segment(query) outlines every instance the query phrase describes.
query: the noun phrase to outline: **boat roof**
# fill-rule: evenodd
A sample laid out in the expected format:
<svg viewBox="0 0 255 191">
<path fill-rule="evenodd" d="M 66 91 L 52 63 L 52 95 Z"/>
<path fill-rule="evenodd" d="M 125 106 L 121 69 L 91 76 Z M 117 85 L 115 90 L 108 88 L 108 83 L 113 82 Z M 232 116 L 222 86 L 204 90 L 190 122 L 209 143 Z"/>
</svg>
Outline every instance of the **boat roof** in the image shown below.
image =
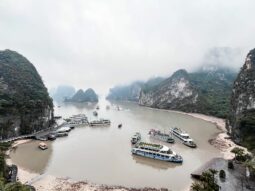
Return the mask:
<svg viewBox="0 0 255 191">
<path fill-rule="evenodd" d="M 70 130 L 70 127 L 65 126 L 60 128 L 59 127 L 58 131 L 63 131 Z"/>
<path fill-rule="evenodd" d="M 140 142 L 139 145 L 140 146 L 148 147 L 152 147 L 157 149 L 161 149 L 164 147 L 162 145 L 158 144 L 148 143 L 144 142 Z"/>
<path fill-rule="evenodd" d="M 40 142 L 39 145 L 42 146 L 47 146 L 44 142 Z"/>
<path fill-rule="evenodd" d="M 173 128 L 172 129 L 172 130 L 177 131 L 180 135 L 184 136 L 188 136 L 190 135 L 181 129 L 176 127 L 175 127 Z"/>
<path fill-rule="evenodd" d="M 184 141 L 189 142 L 193 141 L 194 140 L 190 138 Z"/>
<path fill-rule="evenodd" d="M 170 148 L 164 145 L 163 146 L 160 150 L 163 151 L 168 151 L 169 149 Z"/>
<path fill-rule="evenodd" d="M 189 134 L 187 133 L 180 133 L 181 136 L 189 136 Z"/>
</svg>

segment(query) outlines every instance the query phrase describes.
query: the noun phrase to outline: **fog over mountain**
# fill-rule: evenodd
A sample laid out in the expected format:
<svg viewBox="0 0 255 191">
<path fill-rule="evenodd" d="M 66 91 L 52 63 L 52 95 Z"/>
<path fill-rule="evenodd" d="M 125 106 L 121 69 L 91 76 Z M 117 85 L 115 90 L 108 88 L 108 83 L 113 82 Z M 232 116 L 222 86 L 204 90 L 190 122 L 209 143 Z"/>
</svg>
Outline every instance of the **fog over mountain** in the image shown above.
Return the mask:
<svg viewBox="0 0 255 191">
<path fill-rule="evenodd" d="M 164 0 L 160 1 L 152 0 L 96 0 L 54 1 L 46 0 L 42 1 L 26 0 L 0 0 L 0 49 L 12 49 L 26 56 L 35 65 L 48 88 L 56 87 L 61 84 L 71 85 L 78 89 L 92 87 L 97 92 L 105 93 L 111 87 L 117 84 L 126 84 L 136 80 L 145 80 L 154 76 L 168 76 L 182 67 L 189 71 L 195 70 L 204 64 L 214 64 L 230 66 L 236 69 L 240 68 L 248 51 L 254 47 L 255 38 L 254 34 L 255 24 L 252 19 L 255 18 L 255 0 L 198 0 L 194 1 L 180 0 Z"/>
</svg>

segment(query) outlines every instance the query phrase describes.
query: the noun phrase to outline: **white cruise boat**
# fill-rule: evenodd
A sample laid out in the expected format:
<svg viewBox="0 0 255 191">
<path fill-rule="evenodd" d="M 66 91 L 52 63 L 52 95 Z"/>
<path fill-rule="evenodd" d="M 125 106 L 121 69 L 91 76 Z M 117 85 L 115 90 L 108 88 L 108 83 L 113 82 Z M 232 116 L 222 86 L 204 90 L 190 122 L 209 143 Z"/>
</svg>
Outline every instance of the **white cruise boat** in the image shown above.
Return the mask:
<svg viewBox="0 0 255 191">
<path fill-rule="evenodd" d="M 154 139 L 155 139 L 169 143 L 174 143 L 175 141 L 169 134 L 163 133 L 159 130 L 151 129 L 149 132 L 150 137 Z"/>
<path fill-rule="evenodd" d="M 133 154 L 145 157 L 159 160 L 168 162 L 181 163 L 183 162 L 183 158 L 179 155 L 166 146 L 158 144 L 155 144 L 143 142 L 139 142 L 133 147 L 131 151 L 132 153 Z"/>
<path fill-rule="evenodd" d="M 74 115 L 67 119 L 66 120 L 67 124 L 70 125 L 77 126 L 81 126 L 88 125 L 88 120 L 85 114 L 76 114 L 78 115 Z"/>
<path fill-rule="evenodd" d="M 175 127 L 170 129 L 170 134 L 174 135 L 175 136 L 181 140 L 182 142 L 183 140 L 183 144 L 187 146 L 192 148 L 196 148 L 197 146 L 193 140 L 193 139 L 190 138 L 189 134 L 184 131 L 183 131 L 179 128 Z"/>
<path fill-rule="evenodd" d="M 92 121 L 89 123 L 91 127 L 92 126 L 107 126 L 111 125 L 111 121 L 107 119 L 99 119 L 101 120 L 96 120 Z"/>
</svg>

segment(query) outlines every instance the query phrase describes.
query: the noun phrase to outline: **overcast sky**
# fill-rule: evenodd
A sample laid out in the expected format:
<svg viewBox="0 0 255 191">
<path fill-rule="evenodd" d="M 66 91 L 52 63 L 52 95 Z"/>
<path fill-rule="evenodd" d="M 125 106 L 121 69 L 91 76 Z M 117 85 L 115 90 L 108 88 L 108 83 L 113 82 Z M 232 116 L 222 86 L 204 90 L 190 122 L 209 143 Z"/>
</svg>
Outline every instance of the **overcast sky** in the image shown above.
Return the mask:
<svg viewBox="0 0 255 191">
<path fill-rule="evenodd" d="M 124 84 L 136 80 L 143 80 L 153 76 L 166 76 L 180 68 L 191 70 L 200 64 L 209 50 L 215 47 L 229 47 L 239 51 L 233 63 L 225 63 L 236 68 L 241 66 L 248 51 L 255 47 L 255 21 L 254 0 L 125 0 L 58 0 L 0 0 L 0 49 L 11 49 L 17 51 L 29 59 L 36 67 L 48 88 L 63 84 L 72 85 L 77 88 L 86 88 L 91 87 L 100 92 L 104 92 L 116 84 Z"/>
</svg>

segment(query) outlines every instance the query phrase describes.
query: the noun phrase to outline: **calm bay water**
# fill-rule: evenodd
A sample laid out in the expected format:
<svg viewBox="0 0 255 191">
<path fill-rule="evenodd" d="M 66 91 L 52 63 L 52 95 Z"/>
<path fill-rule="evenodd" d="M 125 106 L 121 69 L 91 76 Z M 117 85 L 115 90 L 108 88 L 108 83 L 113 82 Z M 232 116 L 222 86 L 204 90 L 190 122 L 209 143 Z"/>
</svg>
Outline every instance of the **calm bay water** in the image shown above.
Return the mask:
<svg viewBox="0 0 255 191">
<path fill-rule="evenodd" d="M 99 102 L 100 107 L 98 118 L 109 118 L 112 122 L 111 127 L 79 127 L 69 133 L 69 137 L 60 138 L 53 142 L 48 142 L 49 149 L 45 151 L 38 150 L 38 142 L 32 142 L 25 144 L 19 146 L 17 150 L 11 153 L 12 160 L 18 165 L 31 172 L 44 173 L 64 177 L 69 177 L 76 180 L 87 180 L 94 183 L 125 186 L 132 187 L 154 187 L 159 188 L 163 187 L 175 190 L 185 190 L 191 183 L 190 173 L 212 158 L 221 156 L 220 152 L 208 143 L 209 139 L 214 137 L 219 131 L 213 124 L 183 114 L 141 107 L 133 103 L 110 103 L 103 100 Z M 130 137 L 138 130 L 142 135 L 142 140 L 153 142 L 160 142 L 152 140 L 148 137 L 148 132 L 152 127 L 169 133 L 169 127 L 177 126 L 187 131 L 198 145 L 198 149 L 192 149 L 182 144 L 177 139 L 175 144 L 171 144 L 163 143 L 178 153 L 182 155 L 184 160 L 183 164 L 173 164 L 131 155 Z M 55 107 L 55 115 L 60 115 L 67 117 L 74 114 L 85 113 L 91 120 L 95 118 L 92 113 L 95 109 L 96 105 L 81 104 L 60 104 L 61 107 Z M 106 110 L 106 105 L 117 104 L 124 110 L 118 111 L 111 106 L 111 110 Z M 120 122 L 124 126 L 120 129 L 116 128 Z"/>
</svg>

